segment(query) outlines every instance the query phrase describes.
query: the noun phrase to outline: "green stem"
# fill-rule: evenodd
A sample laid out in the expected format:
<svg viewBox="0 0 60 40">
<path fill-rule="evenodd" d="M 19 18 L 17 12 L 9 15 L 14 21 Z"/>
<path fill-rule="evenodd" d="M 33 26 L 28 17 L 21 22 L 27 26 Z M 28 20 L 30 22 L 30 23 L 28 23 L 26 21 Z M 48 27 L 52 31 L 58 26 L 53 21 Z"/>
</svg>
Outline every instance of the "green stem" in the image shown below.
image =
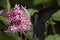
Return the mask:
<svg viewBox="0 0 60 40">
<path fill-rule="evenodd" d="M 44 0 L 42 0 L 43 8 L 47 8 L 46 7 Z"/>
<path fill-rule="evenodd" d="M 10 2 L 11 1 L 7 0 L 7 9 L 10 9 L 11 7 Z"/>
<path fill-rule="evenodd" d="M 48 25 L 46 21 L 45 26 L 46 30 L 44 34 L 45 34 L 45 37 L 47 37 L 47 32 L 48 30 L 47 29 Z"/>
<path fill-rule="evenodd" d="M 53 22 L 52 19 L 50 19 L 51 23 L 52 29 L 54 33 L 55 35 L 56 33 L 56 31 L 53 23 L 51 22 Z"/>
</svg>

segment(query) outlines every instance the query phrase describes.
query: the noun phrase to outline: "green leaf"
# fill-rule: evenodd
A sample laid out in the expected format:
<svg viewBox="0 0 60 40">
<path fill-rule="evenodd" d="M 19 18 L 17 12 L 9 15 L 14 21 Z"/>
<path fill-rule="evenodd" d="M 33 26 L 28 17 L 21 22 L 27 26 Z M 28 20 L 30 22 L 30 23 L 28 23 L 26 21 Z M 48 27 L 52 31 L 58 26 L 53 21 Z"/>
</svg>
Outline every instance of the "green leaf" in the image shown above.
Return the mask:
<svg viewBox="0 0 60 40">
<path fill-rule="evenodd" d="M 6 22 L 6 18 L 2 16 L 0 16 L 0 22 L 1 20 L 4 24 Z"/>
<path fill-rule="evenodd" d="M 52 17 L 53 20 L 60 21 L 60 10 L 58 10 Z"/>
<path fill-rule="evenodd" d="M 7 35 L 2 32 L 0 32 L 0 40 L 15 40 L 17 39 L 12 36 Z"/>
<path fill-rule="evenodd" d="M 4 29 L 8 28 L 7 27 L 5 19 L 6 20 L 3 16 L 2 16 L 0 16 L 0 31 L 2 31 L 3 33 Z"/>
<path fill-rule="evenodd" d="M 38 10 L 34 9 L 30 8 L 32 9 L 28 9 L 28 11 L 30 14 L 31 15 L 32 15 L 36 12 L 38 12 Z"/>
<path fill-rule="evenodd" d="M 0 32 L 0 40 L 22 40 L 22 38 L 17 34 L 12 33 L 12 34 L 9 33 L 5 34 L 4 32 Z"/>
<path fill-rule="evenodd" d="M 55 35 L 49 35 L 49 36 L 44 39 L 46 40 L 60 40 L 60 36 L 57 34 L 53 34 Z"/>
<path fill-rule="evenodd" d="M 47 2 L 52 1 L 50 0 L 33 0 L 33 4 L 35 5 L 40 4 L 44 2 L 44 3 Z"/>
<path fill-rule="evenodd" d="M 59 5 L 60 7 L 60 0 L 57 0 Z"/>
<path fill-rule="evenodd" d="M 56 24 L 56 23 L 52 21 L 52 23 L 49 19 L 47 22 L 49 24 Z"/>
</svg>

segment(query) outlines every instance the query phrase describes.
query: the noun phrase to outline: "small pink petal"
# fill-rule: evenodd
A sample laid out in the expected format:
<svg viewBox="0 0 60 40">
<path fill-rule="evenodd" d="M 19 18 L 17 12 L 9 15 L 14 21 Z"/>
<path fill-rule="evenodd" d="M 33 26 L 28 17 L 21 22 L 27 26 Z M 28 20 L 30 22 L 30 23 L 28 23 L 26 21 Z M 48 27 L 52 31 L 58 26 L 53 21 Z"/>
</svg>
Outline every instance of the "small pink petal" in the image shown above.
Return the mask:
<svg viewBox="0 0 60 40">
<path fill-rule="evenodd" d="M 4 13 L 3 12 L 3 10 L 0 10 L 0 14 Z"/>
</svg>

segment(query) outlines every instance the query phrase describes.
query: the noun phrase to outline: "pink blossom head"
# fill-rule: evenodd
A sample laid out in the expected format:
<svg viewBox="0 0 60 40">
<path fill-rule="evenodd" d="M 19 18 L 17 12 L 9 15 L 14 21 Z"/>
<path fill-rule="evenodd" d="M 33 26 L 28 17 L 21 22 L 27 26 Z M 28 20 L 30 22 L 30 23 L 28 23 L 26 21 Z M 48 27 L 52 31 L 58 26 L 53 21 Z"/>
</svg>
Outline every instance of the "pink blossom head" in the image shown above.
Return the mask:
<svg viewBox="0 0 60 40">
<path fill-rule="evenodd" d="M 20 8 L 19 5 L 16 4 L 13 11 L 9 10 L 6 12 L 6 15 L 9 21 L 7 22 L 9 22 L 9 26 L 7 30 L 7 31 L 4 32 L 11 32 L 15 33 L 16 32 L 20 32 L 24 33 L 26 31 L 30 29 L 31 22 L 30 19 L 30 15 L 26 8 L 22 6 Z"/>
<path fill-rule="evenodd" d="M 0 10 L 0 14 L 4 13 L 3 12 L 3 10 Z"/>
</svg>

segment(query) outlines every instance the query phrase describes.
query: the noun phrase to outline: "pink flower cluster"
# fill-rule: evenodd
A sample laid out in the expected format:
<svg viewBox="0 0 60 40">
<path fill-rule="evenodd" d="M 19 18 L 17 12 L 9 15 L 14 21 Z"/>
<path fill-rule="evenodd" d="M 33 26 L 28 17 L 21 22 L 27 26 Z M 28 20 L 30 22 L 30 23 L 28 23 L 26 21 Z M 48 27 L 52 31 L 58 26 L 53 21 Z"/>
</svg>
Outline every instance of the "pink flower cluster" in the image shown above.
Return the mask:
<svg viewBox="0 0 60 40">
<path fill-rule="evenodd" d="M 4 13 L 3 12 L 3 10 L 0 10 L 0 14 Z"/>
<path fill-rule="evenodd" d="M 21 6 L 20 8 L 19 5 L 16 4 L 13 11 L 12 10 L 8 10 L 6 14 L 6 15 L 8 19 L 9 26 L 7 30 L 4 32 L 11 32 L 15 33 L 16 32 L 20 32 L 24 33 L 26 31 L 30 29 L 31 22 L 30 19 L 30 15 L 26 8 L 26 7 Z"/>
</svg>

